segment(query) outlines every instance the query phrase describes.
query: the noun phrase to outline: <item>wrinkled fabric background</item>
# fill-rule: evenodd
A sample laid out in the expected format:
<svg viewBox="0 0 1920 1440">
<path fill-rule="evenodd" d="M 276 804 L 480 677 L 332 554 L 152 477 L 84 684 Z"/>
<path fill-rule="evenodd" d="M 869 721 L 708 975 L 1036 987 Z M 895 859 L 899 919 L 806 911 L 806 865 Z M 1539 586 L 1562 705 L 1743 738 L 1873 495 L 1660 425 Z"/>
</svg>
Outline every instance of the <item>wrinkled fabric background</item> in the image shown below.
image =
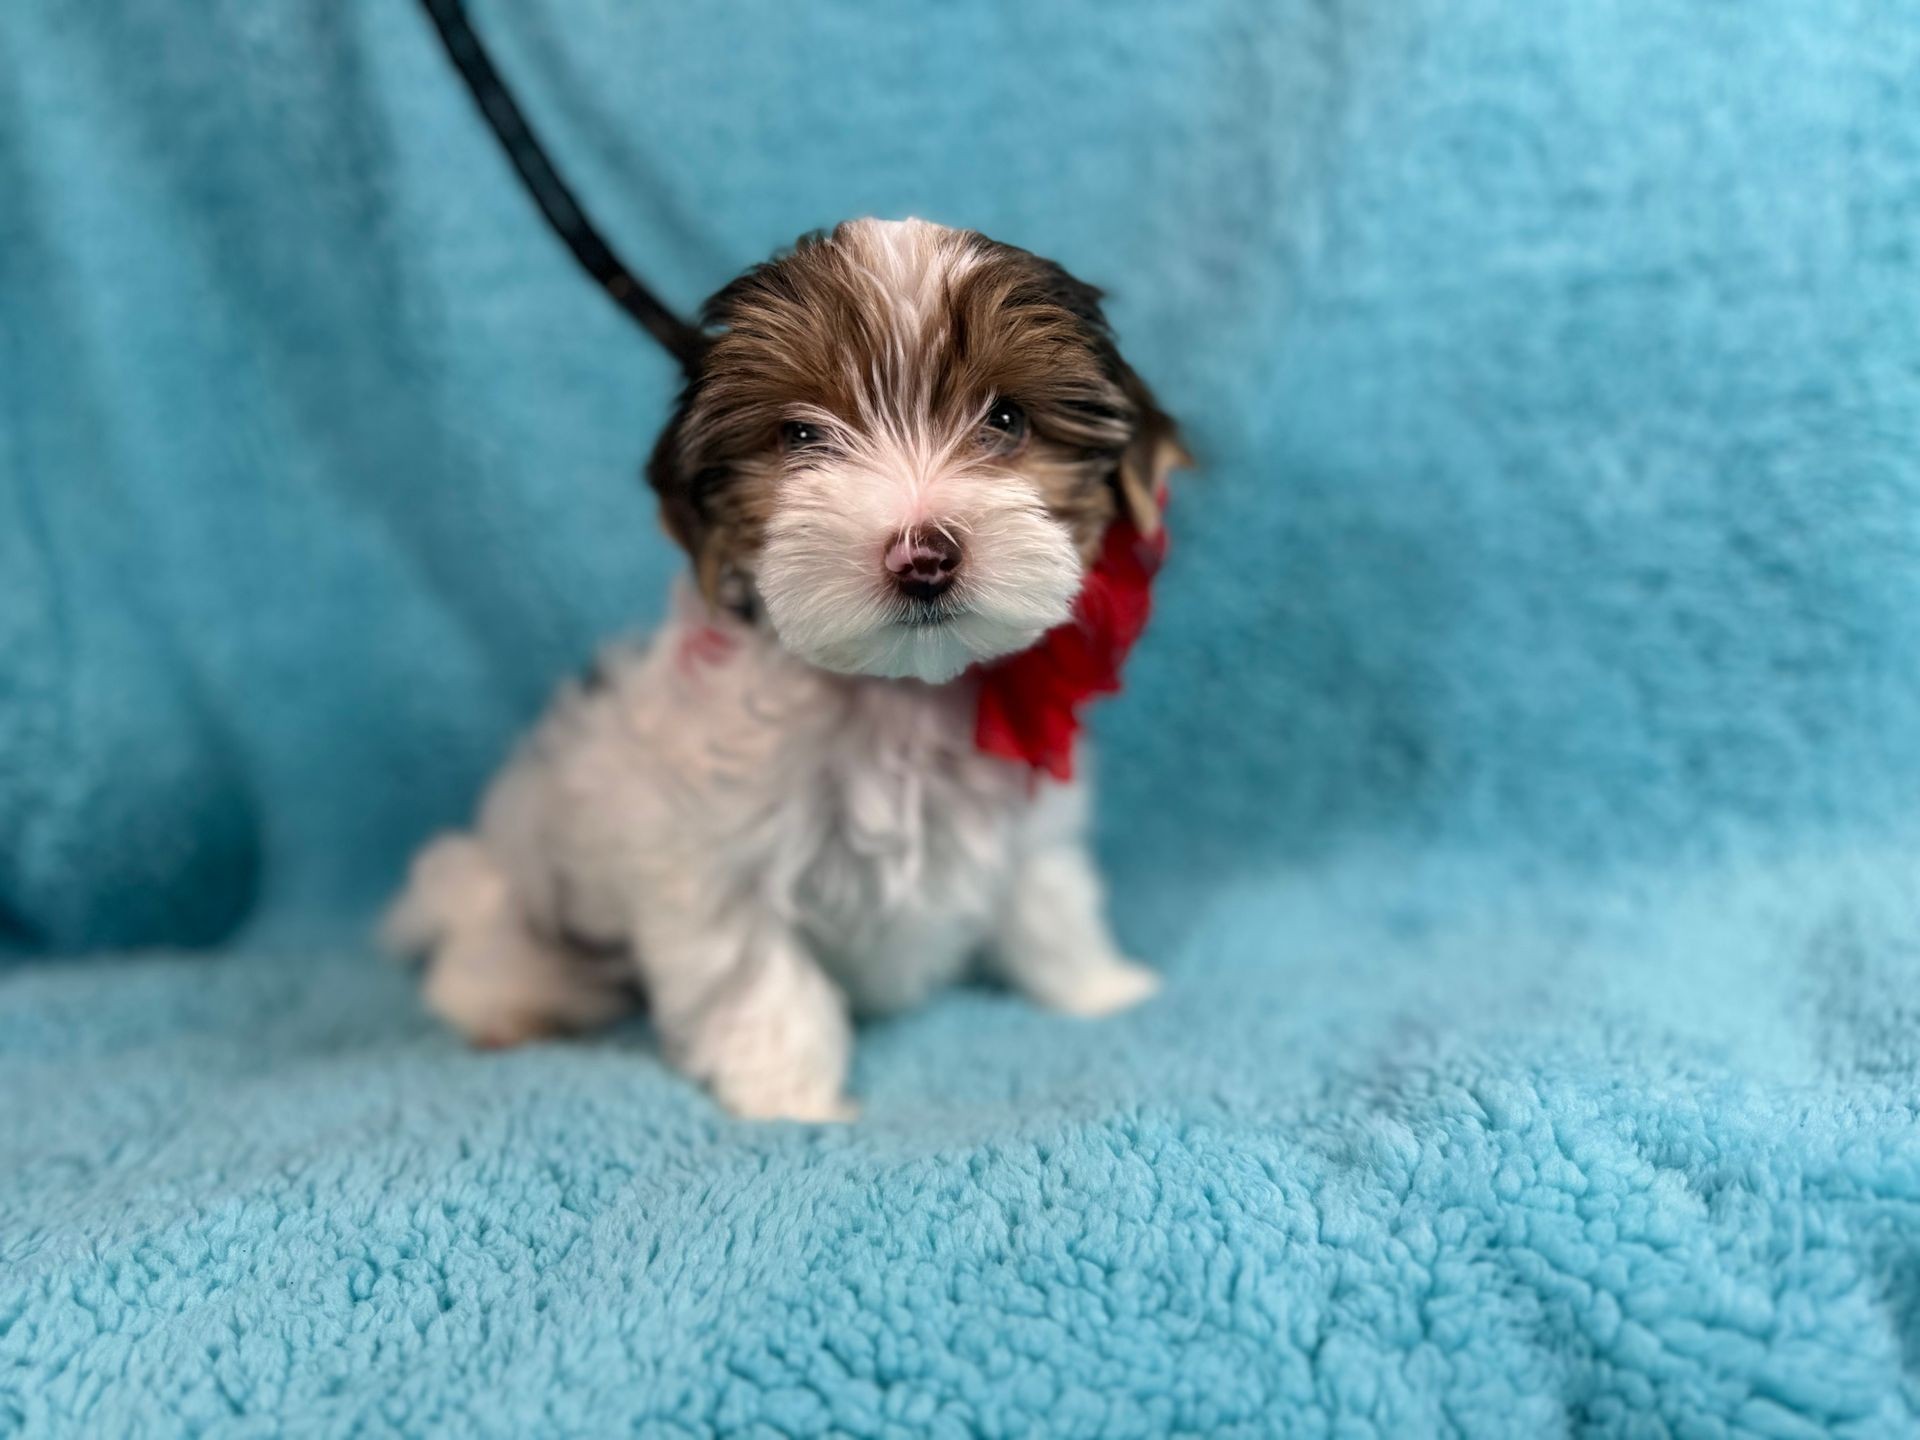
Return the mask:
<svg viewBox="0 0 1920 1440">
<path fill-rule="evenodd" d="M 179 7 L 30 0 L 0 12 L 0 1434 L 502 1433 L 1910 1435 L 1920 1421 L 1920 902 L 1920 10 L 1859 0 L 1551 7 L 1429 0 L 1115 5 L 476 4 L 475 18 L 570 176 L 621 247 L 681 308 L 799 232 L 851 214 L 928 215 L 1043 251 L 1107 289 L 1122 339 L 1202 458 L 1176 497 L 1174 552 L 1126 694 L 1100 712 L 1102 838 L 1123 937 L 1168 977 L 1162 1000 L 1111 1025 L 1080 1026 L 978 991 L 867 1033 L 856 1078 L 867 1118 L 845 1131 L 733 1125 L 658 1064 L 645 1031 L 482 1058 L 435 1030 L 362 937 L 414 843 L 464 813 L 511 738 L 602 635 L 651 623 L 677 566 L 636 475 L 672 389 L 671 367 L 580 277 L 521 193 L 411 5 L 298 0 Z"/>
</svg>

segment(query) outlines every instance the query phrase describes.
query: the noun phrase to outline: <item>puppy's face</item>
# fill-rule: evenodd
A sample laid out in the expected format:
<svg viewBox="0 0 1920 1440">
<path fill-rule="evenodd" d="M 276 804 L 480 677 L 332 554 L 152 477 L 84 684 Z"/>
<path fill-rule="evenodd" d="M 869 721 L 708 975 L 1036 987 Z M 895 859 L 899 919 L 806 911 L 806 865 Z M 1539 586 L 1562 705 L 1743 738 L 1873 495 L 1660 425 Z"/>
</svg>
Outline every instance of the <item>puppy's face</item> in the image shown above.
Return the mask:
<svg viewBox="0 0 1920 1440">
<path fill-rule="evenodd" d="M 757 596 L 781 644 L 805 661 L 840 672 L 944 682 L 974 663 L 1022 650 L 1066 618 L 1106 528 L 1123 509 L 1145 533 L 1156 528 L 1164 472 L 1183 458 L 1170 423 L 1117 352 L 1094 291 L 1044 259 L 974 234 L 921 222 L 857 221 L 802 241 L 790 254 L 750 271 L 711 300 L 703 318 L 714 336 L 648 466 L 669 530 L 692 554 L 703 590 L 714 604 Z"/>
</svg>

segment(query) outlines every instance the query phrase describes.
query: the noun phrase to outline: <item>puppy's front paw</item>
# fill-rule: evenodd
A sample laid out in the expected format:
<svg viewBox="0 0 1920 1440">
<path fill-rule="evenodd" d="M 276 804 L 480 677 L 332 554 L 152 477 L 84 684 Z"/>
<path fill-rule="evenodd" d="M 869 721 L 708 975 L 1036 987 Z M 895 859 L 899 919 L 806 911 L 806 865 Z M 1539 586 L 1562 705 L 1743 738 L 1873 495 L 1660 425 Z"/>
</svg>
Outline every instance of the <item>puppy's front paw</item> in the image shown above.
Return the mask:
<svg viewBox="0 0 1920 1440">
<path fill-rule="evenodd" d="M 809 1095 L 792 1092 L 743 1090 L 738 1088 L 716 1089 L 716 1098 L 736 1118 L 760 1121 L 783 1120 L 807 1124 L 840 1124 L 853 1122 L 860 1115 L 857 1103 L 842 1095 Z"/>
<path fill-rule="evenodd" d="M 709 1075 L 709 1087 L 716 1101 L 734 1117 L 750 1120 L 784 1120 L 810 1124 L 847 1123 L 858 1117 L 858 1107 L 842 1093 L 843 1066 L 826 1073 L 772 1066 L 751 1067 Z"/>
<path fill-rule="evenodd" d="M 1116 1014 L 1143 1003 L 1159 990 L 1162 981 L 1154 971 L 1129 961 L 1116 961 L 1075 975 L 1070 980 L 1049 988 L 1044 1002 L 1051 1008 L 1083 1018 L 1100 1018 Z"/>
</svg>

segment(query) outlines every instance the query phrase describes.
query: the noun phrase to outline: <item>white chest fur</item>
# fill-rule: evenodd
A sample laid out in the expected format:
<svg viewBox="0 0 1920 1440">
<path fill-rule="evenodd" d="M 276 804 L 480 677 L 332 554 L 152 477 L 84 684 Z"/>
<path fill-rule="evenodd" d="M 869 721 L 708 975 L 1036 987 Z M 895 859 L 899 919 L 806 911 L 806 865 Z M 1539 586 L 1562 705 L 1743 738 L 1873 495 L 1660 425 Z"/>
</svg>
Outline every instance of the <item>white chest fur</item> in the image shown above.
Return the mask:
<svg viewBox="0 0 1920 1440">
<path fill-rule="evenodd" d="M 1003 762 L 978 754 L 971 741 L 972 696 L 964 685 L 932 690 L 911 682 L 861 681 L 847 686 L 844 720 L 834 729 L 809 792 L 789 800 L 819 820 L 792 899 L 797 923 L 814 944 L 821 962 L 863 1011 L 888 1011 L 915 1003 L 932 987 L 954 979 L 989 933 L 995 912 L 1004 904 L 1011 870 L 1032 805 L 1025 779 Z"/>
</svg>

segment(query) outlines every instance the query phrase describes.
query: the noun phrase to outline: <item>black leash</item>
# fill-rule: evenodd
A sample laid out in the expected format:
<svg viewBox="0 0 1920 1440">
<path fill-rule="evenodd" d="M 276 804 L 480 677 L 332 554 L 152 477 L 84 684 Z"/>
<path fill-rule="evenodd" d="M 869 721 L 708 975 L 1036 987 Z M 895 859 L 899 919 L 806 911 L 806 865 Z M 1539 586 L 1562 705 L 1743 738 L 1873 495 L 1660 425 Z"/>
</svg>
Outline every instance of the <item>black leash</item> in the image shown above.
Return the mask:
<svg viewBox="0 0 1920 1440">
<path fill-rule="evenodd" d="M 701 332 L 671 311 L 610 248 L 553 165 L 468 21 L 463 0 L 421 0 L 450 59 L 458 70 L 480 110 L 543 215 L 580 264 L 619 306 L 678 361 L 684 371 L 693 374 L 706 342 Z"/>
</svg>

